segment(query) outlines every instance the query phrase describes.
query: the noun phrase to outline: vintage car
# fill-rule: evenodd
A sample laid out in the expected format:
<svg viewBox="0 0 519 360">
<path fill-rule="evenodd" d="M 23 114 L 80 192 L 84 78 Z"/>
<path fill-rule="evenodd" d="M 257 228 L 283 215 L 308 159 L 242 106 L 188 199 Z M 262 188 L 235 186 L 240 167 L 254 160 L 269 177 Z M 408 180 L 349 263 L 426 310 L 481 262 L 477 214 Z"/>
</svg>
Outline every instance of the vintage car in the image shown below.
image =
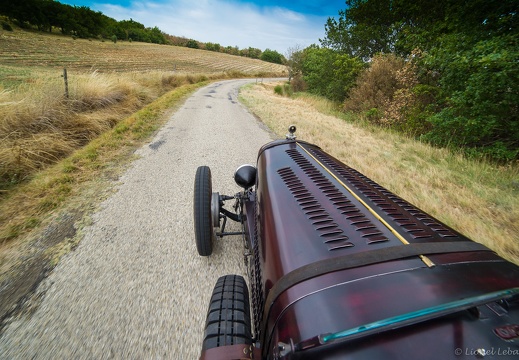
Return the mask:
<svg viewBox="0 0 519 360">
<path fill-rule="evenodd" d="M 210 256 L 214 240 L 231 234 L 243 236 L 250 288 L 250 299 L 247 283 L 242 276 L 230 275 L 220 277 L 214 289 L 208 311 L 201 359 L 382 359 L 519 358 L 519 267 L 503 259 L 481 244 L 472 241 L 326 153 L 317 146 L 295 139 L 295 127 L 291 125 L 287 138 L 266 144 L 259 150 L 256 168 L 248 164 L 237 169 L 233 177 L 242 190 L 232 197 L 212 192 L 210 167 L 202 166 L 196 171 L 194 191 L 194 217 L 196 245 L 200 256 Z M 227 219 L 242 223 L 243 232 L 225 232 Z M 234 200 L 233 211 L 224 208 L 225 201 Z"/>
</svg>

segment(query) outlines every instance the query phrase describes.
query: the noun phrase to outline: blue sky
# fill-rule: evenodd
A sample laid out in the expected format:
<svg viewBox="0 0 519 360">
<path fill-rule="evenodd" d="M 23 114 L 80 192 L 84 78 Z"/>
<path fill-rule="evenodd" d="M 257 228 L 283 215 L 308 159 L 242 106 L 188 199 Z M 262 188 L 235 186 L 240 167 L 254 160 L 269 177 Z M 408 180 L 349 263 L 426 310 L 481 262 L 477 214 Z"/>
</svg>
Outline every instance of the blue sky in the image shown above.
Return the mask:
<svg viewBox="0 0 519 360">
<path fill-rule="evenodd" d="M 288 48 L 298 45 L 303 48 L 314 43 L 319 43 L 319 38 L 324 38 L 324 25 L 328 17 L 337 17 L 339 10 L 345 8 L 345 0 L 315 1 L 261 0 L 58 0 L 63 3 L 79 6 L 87 6 L 117 20 L 126 20 L 131 18 L 149 27 L 156 26 L 168 34 L 190 38 L 203 42 L 219 43 L 224 46 L 253 47 L 263 50 L 269 48 L 285 54 Z"/>
</svg>

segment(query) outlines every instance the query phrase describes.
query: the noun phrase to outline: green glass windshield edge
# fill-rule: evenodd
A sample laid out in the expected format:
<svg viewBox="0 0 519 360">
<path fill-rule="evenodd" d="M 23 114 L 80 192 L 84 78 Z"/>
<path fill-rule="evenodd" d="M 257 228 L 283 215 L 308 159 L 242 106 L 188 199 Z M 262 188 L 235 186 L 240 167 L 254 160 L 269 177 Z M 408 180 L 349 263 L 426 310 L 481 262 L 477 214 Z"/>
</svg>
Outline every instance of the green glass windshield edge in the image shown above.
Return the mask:
<svg viewBox="0 0 519 360">
<path fill-rule="evenodd" d="M 321 342 L 324 344 L 332 341 L 344 339 L 358 335 L 368 333 L 387 328 L 403 326 L 407 323 L 412 322 L 416 323 L 421 320 L 425 320 L 433 316 L 436 317 L 439 315 L 450 313 L 454 310 L 459 311 L 484 304 L 489 302 L 496 301 L 519 294 L 519 288 L 514 288 L 477 296 L 419 310 L 377 321 L 347 330 L 321 336 Z"/>
</svg>

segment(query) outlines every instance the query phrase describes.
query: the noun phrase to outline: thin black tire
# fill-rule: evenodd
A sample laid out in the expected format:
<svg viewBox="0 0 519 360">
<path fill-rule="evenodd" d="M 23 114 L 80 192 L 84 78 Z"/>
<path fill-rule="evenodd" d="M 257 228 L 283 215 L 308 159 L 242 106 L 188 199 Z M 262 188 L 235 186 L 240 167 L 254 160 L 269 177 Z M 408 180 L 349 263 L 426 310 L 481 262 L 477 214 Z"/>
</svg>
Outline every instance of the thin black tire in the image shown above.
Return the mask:
<svg viewBox="0 0 519 360">
<path fill-rule="evenodd" d="M 204 256 L 208 256 L 212 254 L 212 247 L 214 236 L 212 225 L 211 203 L 212 193 L 211 172 L 209 166 L 199 166 L 195 175 L 194 190 L 194 201 L 193 205 L 194 217 L 194 227 L 196 244 L 199 255 Z"/>
<path fill-rule="evenodd" d="M 219 278 L 214 288 L 209 306 L 203 343 L 203 351 L 208 349 L 230 345 L 244 344 L 248 345 L 252 345 L 251 321 L 249 303 L 249 295 L 247 285 L 243 277 L 238 275 L 227 275 Z"/>
</svg>

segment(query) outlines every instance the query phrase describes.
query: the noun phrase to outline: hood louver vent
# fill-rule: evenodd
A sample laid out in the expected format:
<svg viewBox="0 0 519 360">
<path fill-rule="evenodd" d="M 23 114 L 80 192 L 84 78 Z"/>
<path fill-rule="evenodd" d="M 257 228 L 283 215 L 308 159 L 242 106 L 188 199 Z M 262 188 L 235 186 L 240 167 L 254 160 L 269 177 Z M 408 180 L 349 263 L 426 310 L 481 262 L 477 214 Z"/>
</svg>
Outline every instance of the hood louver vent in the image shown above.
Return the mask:
<svg viewBox="0 0 519 360">
<path fill-rule="evenodd" d="M 317 187 L 330 201 L 344 218 L 348 220 L 349 223 L 353 228 L 361 233 L 361 237 L 365 238 L 367 244 L 371 244 L 384 242 L 389 240 L 361 211 L 357 206 L 350 201 L 342 192 L 296 149 L 290 149 L 285 151 L 292 159 L 303 171 Z M 339 239 L 343 236 L 343 232 L 334 221 L 333 224 L 318 226 L 317 229 L 321 231 L 321 236 L 335 239 Z M 302 185 L 302 183 L 290 168 L 285 168 L 291 171 L 293 177 Z M 328 216 L 329 220 L 333 221 L 329 215 Z M 354 245 L 350 242 L 350 247 Z M 344 248 L 344 246 L 340 246 L 339 248 Z"/>
<path fill-rule="evenodd" d="M 319 203 L 311 193 L 296 176 L 292 169 L 287 167 L 277 171 L 285 183 L 301 208 L 311 222 L 320 237 L 324 238 L 324 243 L 328 245 L 329 250 L 333 250 L 343 248 L 352 247 L 355 245 L 348 241 L 348 237 L 343 234 L 343 232 L 328 213 Z"/>
<path fill-rule="evenodd" d="M 357 171 L 344 165 L 340 166 L 334 161 L 319 150 L 313 148 L 308 150 L 312 155 L 325 165 L 334 171 L 345 179 L 382 210 L 407 232 L 415 239 L 423 239 L 432 238 L 435 233 L 443 238 L 459 237 L 453 232 L 424 213 L 419 209 L 389 191 Z M 412 217 L 410 219 L 409 213 Z"/>
</svg>

